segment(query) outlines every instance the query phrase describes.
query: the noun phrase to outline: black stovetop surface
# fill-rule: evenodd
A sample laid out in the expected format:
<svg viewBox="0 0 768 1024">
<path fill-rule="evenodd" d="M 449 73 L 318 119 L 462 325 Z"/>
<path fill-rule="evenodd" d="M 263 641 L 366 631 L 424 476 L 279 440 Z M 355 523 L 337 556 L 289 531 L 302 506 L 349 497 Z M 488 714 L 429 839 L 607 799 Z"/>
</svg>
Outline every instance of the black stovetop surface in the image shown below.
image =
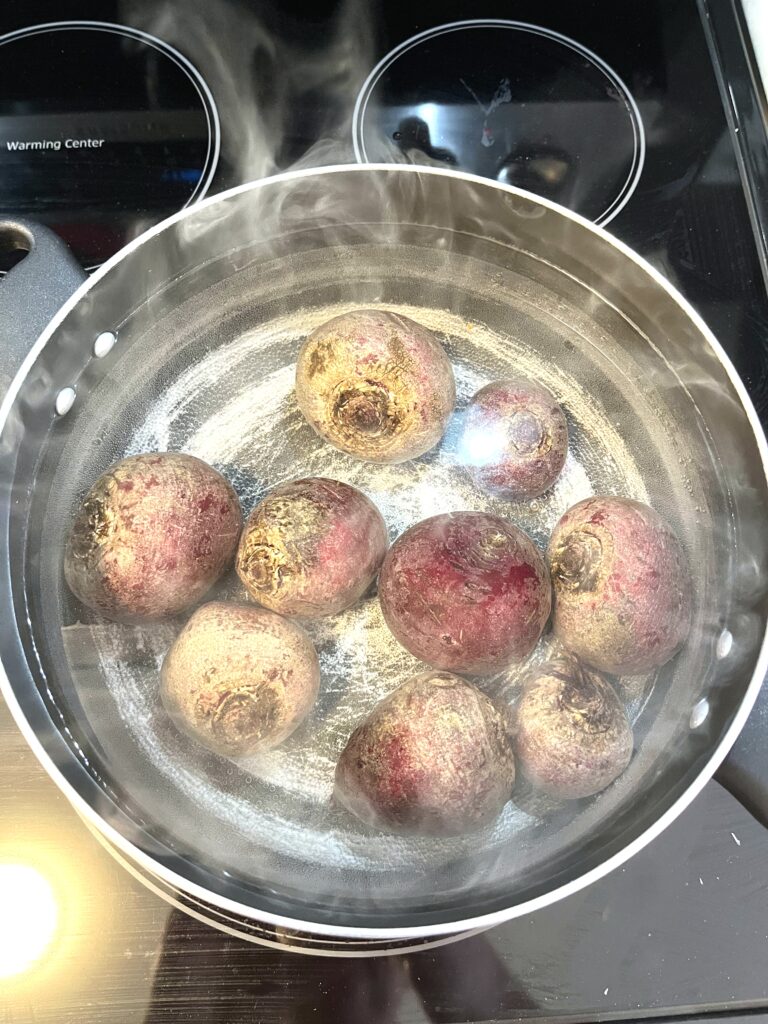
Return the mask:
<svg viewBox="0 0 768 1024">
<path fill-rule="evenodd" d="M 74 19 L 77 25 L 0 40 L 0 213 L 43 218 L 66 238 L 86 266 L 95 266 L 136 233 L 192 200 L 275 170 L 368 158 L 410 158 L 472 170 L 541 192 L 603 222 L 668 276 L 703 315 L 730 354 L 766 423 L 768 415 L 768 304 L 760 250 L 739 169 L 745 153 L 727 120 L 699 6 L 692 0 L 618 6 L 605 0 L 470 3 L 446 0 L 390 5 L 365 0 L 156 2 L 6 0 L 0 8 L 0 38 L 39 23 Z M 59 927 L 43 958 L 26 973 L 0 983 L 0 1021 L 332 1021 L 336 1022 L 505 1021 L 528 1017 L 583 1020 L 751 1012 L 768 1008 L 768 832 L 714 781 L 670 830 L 620 871 L 546 911 L 452 946 L 400 958 L 337 962 L 252 947 L 180 915 L 128 876 L 90 836 L 31 757 L 3 709 L 0 725 L 0 862 L 29 862 L 52 874 L 60 892 Z M 722 779 L 765 814 L 768 756 L 761 741 L 766 710 L 758 708 Z M 730 48 L 726 74 L 748 76 L 747 56 Z M 721 20 L 738 17 L 729 0 L 701 2 Z M 95 20 L 130 27 L 122 36 L 82 23 Z M 504 19 L 540 27 L 491 24 Z M 455 28 L 467 18 L 488 24 Z M 370 74 L 397 47 L 390 64 Z"/>
<path fill-rule="evenodd" d="M 24 214 L 48 221 L 68 240 L 86 266 L 96 265 L 141 230 L 193 199 L 289 167 L 394 157 L 463 168 L 540 192 L 602 222 L 661 269 L 701 311 L 738 366 L 764 418 L 768 415 L 767 298 L 737 158 L 696 0 L 657 1 L 623 6 L 620 16 L 608 0 L 542 4 L 537 0 L 495 0 L 478 7 L 467 0 L 422 0 L 414 5 L 358 0 L 247 0 L 184 3 L 180 0 L 7 0 L 0 10 L 0 214 Z M 119 24 L 171 48 L 171 56 L 137 38 L 100 31 L 92 22 Z M 405 42 L 433 33 L 397 54 L 371 85 L 370 73 Z M 68 31 L 24 33 L 31 25 L 75 21 Z M 9 149 L 9 142 L 58 142 L 61 149 Z M 641 122 L 646 152 L 640 169 L 638 152 L 636 120 Z M 200 72 L 194 82 L 179 66 L 179 53 Z M 220 149 L 215 147 L 210 98 L 220 121 Z M 711 4 L 724 19 L 732 0 Z M 361 90 L 366 101 L 361 118 L 354 107 Z"/>
</svg>

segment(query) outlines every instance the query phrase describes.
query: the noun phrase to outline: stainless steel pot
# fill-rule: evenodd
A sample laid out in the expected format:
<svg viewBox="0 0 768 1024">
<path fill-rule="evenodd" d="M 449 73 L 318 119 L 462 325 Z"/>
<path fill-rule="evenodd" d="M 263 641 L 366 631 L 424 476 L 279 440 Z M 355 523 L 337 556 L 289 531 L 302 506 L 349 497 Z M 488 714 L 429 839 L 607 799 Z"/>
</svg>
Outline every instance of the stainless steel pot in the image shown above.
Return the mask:
<svg viewBox="0 0 768 1024">
<path fill-rule="evenodd" d="M 747 716 L 766 671 L 766 442 L 748 396 L 724 352 L 696 313 L 656 271 L 610 235 L 554 204 L 462 173 L 388 165 L 290 173 L 238 188 L 183 211 L 134 241 L 79 288 L 40 335 L 11 385 L 0 413 L 0 480 L 3 694 L 40 761 L 82 815 L 131 862 L 175 890 L 234 915 L 336 939 L 400 941 L 484 927 L 549 904 L 608 872 L 650 841 L 690 802 L 720 763 Z M 394 535 L 429 513 L 488 507 L 517 521 L 541 545 L 566 506 L 595 491 L 645 499 L 676 525 L 695 574 L 695 620 L 691 639 L 677 658 L 649 677 L 622 680 L 619 688 L 635 725 L 636 753 L 624 776 L 593 800 L 558 806 L 522 789 L 494 825 L 470 836 L 441 841 L 387 836 L 367 830 L 329 802 L 333 763 L 357 718 L 419 665 L 386 632 L 375 599 L 311 629 L 321 657 L 324 690 L 310 722 L 276 752 L 238 765 L 205 753 L 174 732 L 157 703 L 157 668 L 180 622 L 141 629 L 98 621 L 77 604 L 62 582 L 63 539 L 80 495 L 107 465 L 126 454 L 148 449 L 183 449 L 211 461 L 232 479 L 247 510 L 264 490 L 289 476 L 327 474 L 361 486 L 380 506 Z M 439 450 L 404 466 L 384 467 L 355 462 L 322 444 L 298 414 L 291 390 L 296 349 L 309 329 L 343 309 L 378 305 L 409 314 L 437 332 L 447 346 L 458 380 L 459 410 Z M 463 405 L 482 382 L 514 371 L 534 374 L 556 394 L 568 413 L 572 450 L 562 478 L 548 495 L 525 506 L 478 495 L 461 464 L 456 440 Z M 525 667 L 482 684 L 511 700 Z M 542 660 L 554 645 L 546 636 L 532 660 Z M 237 581 L 228 579 L 223 596 L 239 595 Z M 1 286 L 11 294 L 15 269 Z"/>
</svg>

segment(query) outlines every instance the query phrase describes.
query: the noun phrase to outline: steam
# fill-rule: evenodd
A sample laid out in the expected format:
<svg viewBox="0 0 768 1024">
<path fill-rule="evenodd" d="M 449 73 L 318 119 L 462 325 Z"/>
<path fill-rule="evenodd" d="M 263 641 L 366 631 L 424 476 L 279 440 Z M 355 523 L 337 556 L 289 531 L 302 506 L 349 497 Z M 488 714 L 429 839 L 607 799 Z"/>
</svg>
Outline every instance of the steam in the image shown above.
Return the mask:
<svg viewBox="0 0 768 1024">
<path fill-rule="evenodd" d="M 199 70 L 215 96 L 222 122 L 222 163 L 236 181 L 247 182 L 284 170 L 354 160 L 350 136 L 353 102 L 375 59 L 370 10 L 359 0 L 342 0 L 328 21 L 317 25 L 317 35 L 322 35 L 322 44 L 310 47 L 289 38 L 290 19 L 284 15 L 280 34 L 270 26 L 280 5 L 257 12 L 234 0 L 216 4 L 185 5 L 182 17 L 179 6 L 129 0 L 125 13 L 130 22 L 179 48 Z M 303 152 L 291 132 L 299 131 L 318 140 Z"/>
<path fill-rule="evenodd" d="M 572 278 L 547 262 L 569 228 L 530 200 L 433 175 L 423 190 L 421 171 L 401 175 L 406 181 L 360 171 L 318 181 L 308 177 L 191 212 L 172 231 L 148 240 L 98 285 L 115 307 L 129 312 L 150 303 L 127 328 L 92 399 L 79 397 L 51 491 L 59 515 L 94 478 L 99 458 L 154 448 L 182 448 L 216 463 L 236 480 L 247 510 L 270 484 L 297 473 L 335 475 L 372 495 L 398 532 L 425 515 L 488 503 L 469 486 L 450 431 L 442 448 L 406 466 L 385 469 L 351 461 L 320 444 L 294 407 L 291 369 L 301 337 L 324 319 L 362 303 L 398 309 L 436 331 L 446 343 L 456 368 L 461 401 L 490 379 L 526 372 L 548 386 L 571 415 L 573 448 L 562 479 L 545 499 L 522 509 L 496 506 L 543 542 L 564 508 L 595 490 L 637 497 L 685 517 L 685 533 L 711 574 L 725 563 L 696 537 L 723 529 L 715 544 L 725 545 L 730 508 L 713 508 L 715 529 L 706 521 L 707 473 L 716 501 L 742 470 L 745 491 L 734 490 L 736 511 L 754 511 L 761 475 L 744 464 L 752 448 L 738 401 L 724 390 L 722 367 L 682 355 L 686 345 L 703 356 L 700 340 L 676 337 L 683 317 L 673 315 L 664 356 L 650 350 L 635 360 L 637 335 L 598 292 L 612 289 L 609 264 L 595 267 L 595 292 L 572 287 Z M 328 804 L 333 764 L 355 720 L 415 668 L 387 633 L 373 599 L 341 620 L 314 628 L 325 669 L 325 694 L 310 729 L 259 762 L 230 768 L 185 745 L 156 707 L 157 668 L 173 634 L 169 626 L 141 632 L 104 624 L 65 627 L 69 662 L 87 717 L 147 806 L 194 846 L 202 818 L 201 846 L 215 861 L 224 833 L 244 875 L 254 868 L 254 847 L 269 840 L 257 865 L 267 882 L 283 883 L 283 858 L 302 852 L 321 870 L 300 885 L 323 885 L 322 868 L 334 865 L 372 873 L 398 869 L 420 898 L 425 875 L 483 847 L 506 878 L 559 852 L 566 838 L 589 836 L 654 764 L 654 733 L 616 792 L 574 817 L 563 832 L 513 803 L 487 834 L 438 845 L 358 833 Z M 224 119 L 222 161 L 235 179 L 248 182 L 281 170 L 351 161 L 351 104 L 376 58 L 368 13 L 358 0 L 342 1 L 315 52 L 272 31 L 267 8 L 260 16 L 234 2 L 176 8 L 131 0 L 124 19 L 178 46 L 209 82 Z M 749 553 L 765 551 L 761 523 L 741 522 L 743 566 L 735 565 L 733 586 L 746 610 L 731 625 L 735 643 L 753 656 L 763 619 L 752 610 L 765 592 L 766 566 Z M 718 584 L 708 588 L 696 636 L 656 689 L 672 695 L 676 713 L 700 696 L 694 677 L 719 628 Z M 688 421 L 697 402 L 706 423 L 728 422 L 728 458 L 716 454 Z M 285 236 L 308 226 L 323 228 L 323 247 L 278 259 Z M 311 130 L 320 140 L 303 153 L 291 134 L 306 101 L 321 111 Z M 237 284 L 208 279 L 208 267 L 224 253 Z M 167 308 L 160 288 L 189 279 L 178 308 Z M 695 400 L 673 403 L 681 390 L 669 367 L 669 351 Z M 60 578 L 59 552 L 52 543 L 41 553 L 52 579 Z M 623 696 L 643 712 L 647 695 L 643 683 Z M 499 254 L 517 245 L 535 250 L 505 264 Z M 478 881 L 470 859 L 457 888 Z M 180 795 L 191 809 L 186 820 L 173 810 Z M 667 721 L 665 734 L 678 742 L 686 734 Z M 138 395 L 142 419 L 130 420 Z M 573 257 L 577 273 L 591 273 Z"/>
<path fill-rule="evenodd" d="M 149 273 L 137 276 L 135 259 L 125 261 L 103 285 L 115 288 L 118 308 L 133 308 L 121 290 L 189 281 L 182 303 L 157 300 L 156 315 L 141 315 L 124 331 L 132 390 L 117 381 L 113 401 L 100 402 L 114 457 L 152 448 L 183 449 L 215 463 L 235 480 L 247 511 L 267 488 L 293 475 L 328 475 L 358 486 L 378 504 L 395 533 L 427 514 L 490 505 L 468 482 L 452 431 L 438 450 L 405 466 L 381 467 L 348 459 L 320 442 L 295 408 L 291 373 L 299 344 L 312 327 L 356 305 L 388 307 L 420 321 L 445 341 L 458 379 L 460 403 L 489 380 L 522 373 L 548 386 L 570 417 L 572 452 L 559 483 L 538 505 L 489 507 L 519 524 L 541 544 L 565 508 L 591 493 L 617 493 L 648 501 L 672 519 L 682 518 L 689 548 L 711 575 L 724 563 L 711 555 L 713 529 L 696 526 L 696 509 L 723 494 L 719 477 L 707 492 L 706 473 L 713 473 L 711 453 L 689 421 L 696 411 L 669 362 L 682 368 L 706 423 L 715 423 L 727 405 L 707 383 L 719 381 L 716 359 L 694 361 L 689 354 L 704 347 L 677 312 L 671 316 L 663 354 L 638 341 L 637 327 L 598 296 L 612 289 L 607 267 L 595 266 L 594 293 L 568 280 L 569 267 L 590 279 L 562 239 L 563 223 L 549 213 L 532 220 L 529 201 L 479 186 L 419 170 L 375 172 L 357 170 L 293 178 L 191 211 L 170 231 L 150 239 L 135 253 Z M 621 780 L 589 807 L 562 812 L 513 802 L 487 833 L 440 844 L 359 832 L 329 801 L 335 760 L 357 719 L 416 668 L 390 637 L 373 598 L 341 619 L 312 627 L 323 667 L 323 695 L 306 727 L 284 746 L 257 761 L 229 768 L 184 744 L 157 706 L 157 667 L 168 644 L 167 632 L 144 631 L 142 642 L 119 626 L 71 626 L 64 635 L 80 698 L 94 727 L 134 780 L 143 805 L 194 846 L 203 820 L 202 856 L 215 862 L 224 842 L 227 862 L 281 886 L 289 877 L 296 850 L 319 868 L 302 877 L 302 891 L 324 886 L 337 868 L 372 880 L 371 899 L 392 887 L 408 892 L 408 881 L 444 876 L 456 892 L 475 884 L 485 870 L 512 880 L 607 824 L 616 807 L 628 807 L 670 750 L 683 750 L 689 712 L 711 679 L 704 671 L 723 592 L 712 584 L 702 591 L 701 616 L 689 646 L 658 678 L 622 686 L 622 697 L 638 710 L 638 754 Z M 95 475 L 71 449 L 89 450 L 89 422 L 84 416 L 52 490 L 64 506 L 78 472 L 83 480 Z M 146 391 L 154 396 L 128 431 L 120 429 L 136 399 Z M 699 473 L 684 479 L 680 465 L 688 447 Z M 299 242 L 308 226 L 317 237 L 306 249 Z M 510 267 L 504 244 L 518 249 Z M 551 654 L 548 637 L 535 657 Z M 221 262 L 227 279 L 214 277 Z M 733 466 L 745 460 L 734 450 Z"/>
</svg>

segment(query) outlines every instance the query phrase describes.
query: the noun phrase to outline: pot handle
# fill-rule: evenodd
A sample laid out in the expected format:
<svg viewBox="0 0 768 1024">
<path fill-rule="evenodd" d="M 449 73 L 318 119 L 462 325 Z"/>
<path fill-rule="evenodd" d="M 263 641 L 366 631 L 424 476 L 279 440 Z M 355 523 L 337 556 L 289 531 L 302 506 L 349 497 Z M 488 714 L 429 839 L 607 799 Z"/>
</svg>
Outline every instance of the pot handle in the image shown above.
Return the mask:
<svg viewBox="0 0 768 1024">
<path fill-rule="evenodd" d="M 65 243 L 50 229 L 23 218 L 0 218 L 0 260 L 9 253 L 26 253 L 0 280 L 0 395 L 4 394 L 21 364 L 37 338 L 55 313 L 87 276 Z"/>
<path fill-rule="evenodd" d="M 734 745 L 714 777 L 758 820 L 768 828 L 768 744 L 766 740 L 766 723 L 768 719 L 768 682 L 765 682 L 748 719 Z"/>
</svg>

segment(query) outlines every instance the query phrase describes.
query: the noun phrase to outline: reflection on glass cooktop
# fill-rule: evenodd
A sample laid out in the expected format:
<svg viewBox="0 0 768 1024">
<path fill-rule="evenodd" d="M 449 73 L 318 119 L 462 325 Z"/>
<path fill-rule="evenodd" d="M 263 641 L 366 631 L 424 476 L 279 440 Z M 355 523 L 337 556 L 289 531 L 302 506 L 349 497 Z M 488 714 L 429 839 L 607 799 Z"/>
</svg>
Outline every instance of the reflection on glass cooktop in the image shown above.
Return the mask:
<svg viewBox="0 0 768 1024">
<path fill-rule="evenodd" d="M 373 68 L 357 99 L 353 124 L 355 152 L 361 160 L 372 162 L 402 159 L 462 169 L 534 192 L 566 206 L 599 223 L 607 223 L 625 205 L 637 185 L 644 161 L 645 137 L 638 107 L 622 79 L 600 57 L 573 39 L 535 25 L 503 20 L 473 20 L 438 26 L 402 42 Z"/>
</svg>

